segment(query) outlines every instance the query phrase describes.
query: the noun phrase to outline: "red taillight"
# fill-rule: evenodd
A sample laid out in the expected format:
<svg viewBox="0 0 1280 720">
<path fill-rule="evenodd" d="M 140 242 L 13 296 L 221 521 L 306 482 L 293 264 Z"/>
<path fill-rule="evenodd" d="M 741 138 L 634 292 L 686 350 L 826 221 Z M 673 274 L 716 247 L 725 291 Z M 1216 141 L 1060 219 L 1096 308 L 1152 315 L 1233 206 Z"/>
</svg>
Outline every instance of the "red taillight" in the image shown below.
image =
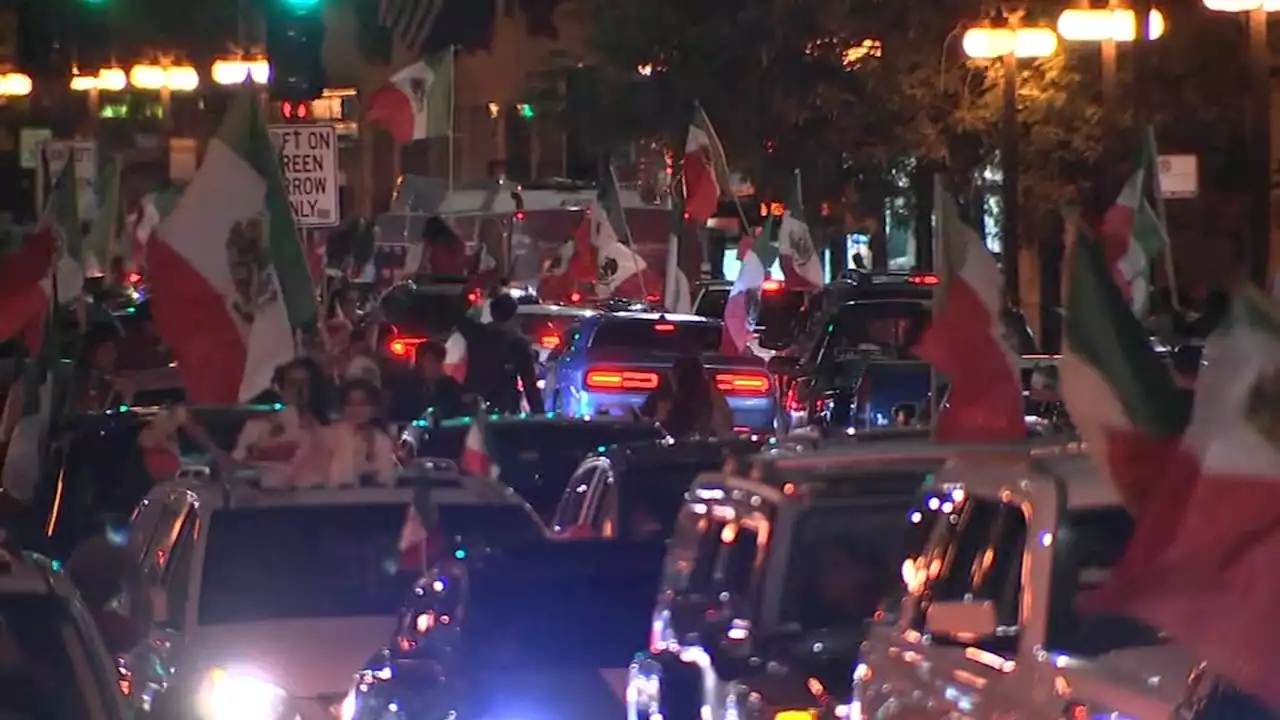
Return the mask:
<svg viewBox="0 0 1280 720">
<path fill-rule="evenodd" d="M 741 395 L 768 395 L 771 390 L 771 383 L 769 378 L 766 374 L 750 373 L 716 373 L 715 378 L 715 383 L 718 390 L 724 394 Z"/>
<path fill-rule="evenodd" d="M 588 389 L 594 391 L 649 391 L 657 388 L 660 381 L 659 375 L 655 372 L 618 370 L 592 370 L 587 373 L 585 383 Z"/>
<path fill-rule="evenodd" d="M 142 280 L 142 275 L 137 272 L 130 272 L 127 277 L 128 284 L 139 284 Z"/>
<path fill-rule="evenodd" d="M 908 283 L 912 284 L 932 286 L 940 283 L 940 278 L 936 275 L 928 274 L 926 275 L 912 275 L 907 278 Z"/>
<path fill-rule="evenodd" d="M 515 213 L 514 218 L 517 221 L 523 221 L 527 218 L 523 211 L 519 211 Z"/>
<path fill-rule="evenodd" d="M 541 336 L 539 339 L 539 345 L 546 349 L 554 349 L 558 347 L 560 343 L 560 337 L 556 334 L 547 334 Z"/>
<path fill-rule="evenodd" d="M 658 323 L 653 326 L 656 332 L 674 332 L 676 329 L 676 325 L 671 323 Z"/>
<path fill-rule="evenodd" d="M 660 301 L 661 297 L 657 295 L 653 294 L 646 295 L 647 302 L 652 303 L 656 303 Z"/>
<path fill-rule="evenodd" d="M 417 346 L 426 341 L 425 338 L 415 338 L 409 337 L 399 338 L 392 338 L 388 343 L 388 351 L 393 355 L 397 357 L 410 357 L 415 353 Z"/>
<path fill-rule="evenodd" d="M 762 283 L 761 288 L 762 292 L 767 292 L 771 293 L 780 291 L 783 287 L 783 283 L 781 281 L 773 280 L 767 280 Z"/>
<path fill-rule="evenodd" d="M 478 304 L 481 300 L 481 294 L 479 290 L 475 289 L 469 291 L 467 295 L 467 302 L 473 305 Z"/>
<path fill-rule="evenodd" d="M 574 304 L 582 302 L 583 297 L 580 292 L 574 291 L 569 296 L 569 302 Z"/>
</svg>

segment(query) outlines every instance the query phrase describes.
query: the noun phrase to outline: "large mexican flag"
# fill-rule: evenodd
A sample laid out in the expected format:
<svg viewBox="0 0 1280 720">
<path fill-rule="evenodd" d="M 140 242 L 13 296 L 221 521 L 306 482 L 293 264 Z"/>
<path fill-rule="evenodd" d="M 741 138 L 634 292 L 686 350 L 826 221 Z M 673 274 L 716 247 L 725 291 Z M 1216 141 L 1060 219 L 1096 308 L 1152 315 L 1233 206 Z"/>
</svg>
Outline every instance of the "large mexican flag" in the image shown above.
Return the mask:
<svg viewBox="0 0 1280 720">
<path fill-rule="evenodd" d="M 154 319 L 182 371 L 190 403 L 227 404 L 245 401 L 270 386 L 274 368 L 295 357 L 295 331 L 315 323 L 316 307 L 305 257 L 291 213 L 277 157 L 256 99 L 248 92 L 236 98 L 206 150 L 204 161 L 174 210 L 148 242 L 146 250 Z"/>
</svg>

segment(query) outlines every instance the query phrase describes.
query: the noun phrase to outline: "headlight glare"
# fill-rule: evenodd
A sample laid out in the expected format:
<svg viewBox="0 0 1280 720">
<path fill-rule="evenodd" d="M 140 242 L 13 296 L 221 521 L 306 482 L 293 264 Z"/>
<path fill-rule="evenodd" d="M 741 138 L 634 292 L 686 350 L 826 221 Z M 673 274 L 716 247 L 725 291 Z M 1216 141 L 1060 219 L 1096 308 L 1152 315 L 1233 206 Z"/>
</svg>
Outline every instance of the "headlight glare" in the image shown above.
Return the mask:
<svg viewBox="0 0 1280 720">
<path fill-rule="evenodd" d="M 260 674 L 252 671 L 215 668 L 206 675 L 199 688 L 196 700 L 197 715 L 203 720 L 278 720 L 283 713 L 287 697 L 286 692 L 274 684 L 262 678 Z"/>
</svg>

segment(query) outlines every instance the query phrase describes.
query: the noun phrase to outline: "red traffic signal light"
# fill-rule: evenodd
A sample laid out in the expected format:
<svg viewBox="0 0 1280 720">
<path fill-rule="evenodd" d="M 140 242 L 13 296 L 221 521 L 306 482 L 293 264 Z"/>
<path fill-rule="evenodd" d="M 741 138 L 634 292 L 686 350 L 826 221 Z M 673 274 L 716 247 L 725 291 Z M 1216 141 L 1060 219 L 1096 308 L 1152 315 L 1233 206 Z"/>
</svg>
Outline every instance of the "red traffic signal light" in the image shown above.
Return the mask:
<svg viewBox="0 0 1280 720">
<path fill-rule="evenodd" d="M 283 120 L 288 121 L 306 121 L 310 119 L 311 115 L 311 110 L 310 103 L 306 102 L 282 101 L 280 104 L 280 114 Z"/>
</svg>

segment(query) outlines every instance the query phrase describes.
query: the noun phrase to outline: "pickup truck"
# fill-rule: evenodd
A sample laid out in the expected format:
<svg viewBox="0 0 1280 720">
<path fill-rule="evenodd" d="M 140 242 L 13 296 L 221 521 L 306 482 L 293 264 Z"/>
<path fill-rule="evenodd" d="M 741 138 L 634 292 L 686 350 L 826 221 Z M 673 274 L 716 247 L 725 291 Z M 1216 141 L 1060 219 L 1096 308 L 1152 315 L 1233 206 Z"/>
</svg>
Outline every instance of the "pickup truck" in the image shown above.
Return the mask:
<svg viewBox="0 0 1280 720">
<path fill-rule="evenodd" d="M 1195 659 L 1151 628 L 1129 618 L 1086 614 L 1076 608 L 1077 597 L 1102 582 L 1121 556 L 1133 525 L 1112 487 L 1087 458 L 1071 447 L 1005 455 L 973 454 L 952 460 L 930 480 L 932 488 L 950 497 L 933 519 L 937 526 L 918 556 L 903 564 L 904 594 L 900 606 L 877 616 L 852 677 L 852 697 L 843 717 L 868 718 L 1170 718 L 1183 700 Z M 914 513 L 909 521 L 928 524 Z"/>
</svg>

